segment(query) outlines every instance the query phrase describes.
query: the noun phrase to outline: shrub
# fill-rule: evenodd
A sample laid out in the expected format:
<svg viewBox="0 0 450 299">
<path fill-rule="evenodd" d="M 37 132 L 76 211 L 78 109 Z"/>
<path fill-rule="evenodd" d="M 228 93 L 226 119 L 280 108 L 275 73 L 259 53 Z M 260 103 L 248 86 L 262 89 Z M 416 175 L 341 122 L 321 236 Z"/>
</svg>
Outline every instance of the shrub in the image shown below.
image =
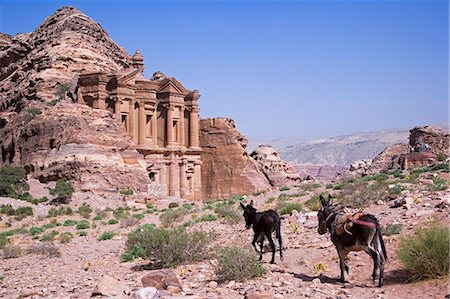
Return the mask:
<svg viewBox="0 0 450 299">
<path fill-rule="evenodd" d="M 57 226 L 58 226 L 62 225 L 56 221 L 58 220 L 54 219 L 53 219 L 48 223 L 43 225 L 44 228 L 46 229 L 53 228 Z"/>
<path fill-rule="evenodd" d="M 42 203 L 47 202 L 49 199 L 48 198 L 44 196 L 44 197 L 36 199 L 32 199 L 31 202 L 31 203 L 36 205 Z"/>
<path fill-rule="evenodd" d="M 115 219 L 110 219 L 110 221 L 109 219 L 107 223 L 110 225 L 116 224 L 119 222 Z"/>
<path fill-rule="evenodd" d="M 42 112 L 40 109 L 33 107 L 28 109 L 27 108 L 27 112 L 34 117 L 35 116 L 37 116 L 43 113 Z"/>
<path fill-rule="evenodd" d="M 402 229 L 402 224 L 388 224 L 383 230 L 383 235 L 390 236 L 390 235 L 399 234 Z"/>
<path fill-rule="evenodd" d="M 85 203 L 84 203 L 78 208 L 78 212 L 83 218 L 87 218 L 87 220 L 90 216 L 91 211 L 92 213 L 92 208 L 88 205 Z"/>
<path fill-rule="evenodd" d="M 195 223 L 204 222 L 209 222 L 216 221 L 218 219 L 217 216 L 210 214 L 206 214 L 198 218 L 194 221 Z"/>
<path fill-rule="evenodd" d="M 129 227 L 137 225 L 139 223 L 139 219 L 136 218 L 130 215 L 128 215 L 124 217 L 120 220 L 120 226 L 123 227 Z"/>
<path fill-rule="evenodd" d="M 261 276 L 265 274 L 266 270 L 258 259 L 253 250 L 247 249 L 236 246 L 232 246 L 222 250 L 218 258 L 218 264 L 215 270 L 215 273 L 219 282 L 224 282 L 232 280 L 242 282 L 248 279 Z"/>
<path fill-rule="evenodd" d="M 120 193 L 121 194 L 127 196 L 132 195 L 134 194 L 134 190 L 130 188 L 129 188 L 125 190 L 121 190 Z"/>
<path fill-rule="evenodd" d="M 431 168 L 432 171 L 437 171 L 442 170 L 446 172 L 449 172 L 449 163 L 438 163 L 440 164 L 436 164 L 433 166 Z"/>
<path fill-rule="evenodd" d="M 115 234 L 116 236 L 116 232 L 112 231 L 106 231 L 102 233 L 98 238 L 99 241 L 108 240 L 112 239 Z"/>
<path fill-rule="evenodd" d="M 164 213 L 160 215 L 160 219 L 163 226 L 167 226 L 166 227 L 171 225 L 176 221 L 180 222 L 183 220 L 184 216 L 184 210 L 179 208 L 178 209 L 170 210 L 165 211 Z"/>
<path fill-rule="evenodd" d="M 40 227 L 34 226 L 29 229 L 29 231 L 30 235 L 34 236 L 43 232 L 45 229 L 44 227 Z"/>
<path fill-rule="evenodd" d="M 20 216 L 20 220 L 28 216 L 32 216 L 33 215 L 33 211 L 32 207 L 20 207 L 16 209 L 15 209 L 9 204 L 5 205 L 2 205 L 0 208 L 0 212 L 1 214 L 5 214 L 11 216 Z"/>
<path fill-rule="evenodd" d="M 48 213 L 47 217 L 56 217 L 60 215 L 73 215 L 73 212 L 71 208 L 69 207 L 59 207 L 58 209 L 54 208 L 51 208 Z"/>
<path fill-rule="evenodd" d="M 143 228 L 142 227 L 128 235 L 128 239 L 126 245 L 127 250 L 124 255 L 128 259 L 134 255 L 137 251 L 135 245 L 140 246 L 143 250 L 138 251 L 140 257 L 145 259 L 154 258 L 154 264 L 165 268 L 177 267 L 178 265 L 202 260 L 210 256 L 210 247 L 212 239 L 212 235 L 199 231 L 187 232 L 184 228 L 180 227 L 173 229 L 160 229 L 151 227 Z M 134 252 L 133 255 L 130 251 Z"/>
<path fill-rule="evenodd" d="M 445 153 L 439 152 L 441 153 L 438 153 L 436 157 L 438 159 L 436 160 L 441 162 L 446 160 L 447 159 L 447 155 Z"/>
<path fill-rule="evenodd" d="M 58 179 L 60 180 L 57 180 L 55 188 L 51 189 L 50 190 L 50 194 L 55 195 L 62 198 L 67 197 L 65 198 L 70 198 L 74 192 L 74 189 L 71 183 L 62 179 Z"/>
<path fill-rule="evenodd" d="M 309 210 L 314 211 L 318 211 L 320 208 L 320 194 L 316 194 L 311 197 L 311 198 L 307 200 L 304 204 Z M 321 194 L 326 198 L 328 197 L 328 193 L 326 192 L 325 192 Z"/>
<path fill-rule="evenodd" d="M 72 239 L 73 236 L 72 233 L 68 232 L 64 232 L 60 234 L 59 237 L 60 242 L 64 244 L 67 243 L 69 243 Z"/>
<path fill-rule="evenodd" d="M 406 189 L 401 186 L 397 185 L 395 185 L 395 186 L 389 189 L 389 194 L 399 194 L 404 190 Z"/>
<path fill-rule="evenodd" d="M 220 218 L 224 218 L 228 223 L 235 224 L 240 222 L 242 218 L 242 215 L 235 209 L 231 206 L 219 206 L 214 209 L 214 211 Z"/>
<path fill-rule="evenodd" d="M 81 230 L 78 232 L 79 236 L 87 236 L 87 232 L 85 230 Z"/>
<path fill-rule="evenodd" d="M 287 214 L 291 214 L 292 212 L 292 210 L 302 211 L 303 209 L 303 207 L 301 203 L 279 203 L 276 208 L 277 212 L 281 215 Z"/>
<path fill-rule="evenodd" d="M 39 243 L 31 246 L 27 249 L 27 252 L 31 254 L 37 254 L 44 255 L 48 257 L 59 257 L 61 256 L 61 252 L 59 250 L 55 245 L 47 243 Z"/>
<path fill-rule="evenodd" d="M 63 226 L 73 226 L 77 224 L 77 221 L 73 220 L 66 220 L 65 222 L 64 220 Z"/>
<path fill-rule="evenodd" d="M 449 270 L 449 228 L 444 225 L 434 224 L 430 227 L 425 229 L 421 229 L 415 232 L 415 234 L 402 240 L 400 244 L 398 255 L 400 260 L 409 272 L 411 275 L 410 279 L 420 279 L 440 277 L 448 274 Z"/>
<path fill-rule="evenodd" d="M 85 220 L 82 220 L 78 222 L 76 226 L 76 229 L 80 230 L 81 229 L 86 229 L 90 228 L 90 226 L 89 222 Z"/>
<path fill-rule="evenodd" d="M 318 183 L 304 183 L 306 184 L 302 184 L 299 186 L 302 190 L 306 191 L 310 191 L 315 189 L 320 188 L 321 185 Z"/>
<path fill-rule="evenodd" d="M 361 208 L 366 206 L 372 202 L 376 202 L 379 200 L 384 200 L 388 194 L 388 184 L 386 180 L 376 180 L 375 178 L 375 182 L 361 181 L 356 181 L 347 185 L 341 192 L 339 196 L 340 201 L 342 205 L 355 208 Z"/>
<path fill-rule="evenodd" d="M 127 262 L 133 260 L 137 258 L 141 258 L 145 257 L 145 250 L 141 245 L 140 243 L 136 243 L 138 244 L 134 244 L 128 251 L 124 252 L 121 256 L 121 261 L 123 262 Z"/>
<path fill-rule="evenodd" d="M 99 215 L 96 215 L 93 219 L 94 221 L 98 221 L 103 220 L 103 217 Z"/>
<path fill-rule="evenodd" d="M 2 249 L 7 245 L 9 241 L 7 236 L 5 235 L 0 235 L 0 249 Z"/>
<path fill-rule="evenodd" d="M 179 204 L 175 202 L 171 202 L 171 204 L 170 202 L 168 206 L 169 208 L 170 209 L 179 207 Z"/>
<path fill-rule="evenodd" d="M 437 177 L 435 178 L 433 178 L 433 184 L 429 184 L 427 187 L 428 190 L 431 191 L 439 191 L 446 190 L 448 187 L 447 181 L 441 178 Z"/>
<path fill-rule="evenodd" d="M 279 188 L 279 191 L 286 191 L 290 190 L 290 187 L 286 186 L 283 186 Z"/>
<path fill-rule="evenodd" d="M 145 216 L 141 213 L 135 213 L 137 214 L 133 214 L 132 216 L 137 219 L 139 220 L 144 218 Z"/>
<path fill-rule="evenodd" d="M 0 168 L 0 196 L 5 196 L 9 197 L 18 198 L 18 196 L 24 192 L 29 190 L 29 187 L 26 181 L 27 178 L 25 169 L 22 167 L 15 167 L 8 165 L 6 165 Z"/>
<path fill-rule="evenodd" d="M 114 217 L 118 219 L 124 218 L 125 217 L 130 214 L 128 212 L 125 208 L 121 207 L 117 207 L 119 208 L 116 208 L 113 212 Z"/>
<path fill-rule="evenodd" d="M 56 231 L 52 231 L 52 232 L 44 234 L 41 236 L 40 241 L 46 242 L 51 241 L 55 240 L 54 239 L 58 234 L 58 232 Z"/>
<path fill-rule="evenodd" d="M 12 245 L 8 245 L 3 248 L 3 255 L 4 259 L 16 258 L 20 256 L 22 252 L 22 249 L 18 246 Z"/>
</svg>

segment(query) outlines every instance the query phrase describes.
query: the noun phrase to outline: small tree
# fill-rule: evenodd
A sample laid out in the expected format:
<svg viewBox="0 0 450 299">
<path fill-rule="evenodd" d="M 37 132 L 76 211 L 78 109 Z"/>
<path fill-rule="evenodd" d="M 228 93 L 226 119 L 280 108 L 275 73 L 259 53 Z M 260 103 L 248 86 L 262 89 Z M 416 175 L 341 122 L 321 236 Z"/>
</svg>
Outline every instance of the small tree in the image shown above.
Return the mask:
<svg viewBox="0 0 450 299">
<path fill-rule="evenodd" d="M 62 179 L 59 179 L 56 184 L 55 188 L 54 189 L 50 189 L 50 194 L 55 195 L 56 195 L 60 198 L 70 198 L 72 195 L 74 191 L 73 187 L 71 183 L 66 181 Z"/>
<path fill-rule="evenodd" d="M 26 181 L 27 178 L 25 169 L 22 167 L 15 167 L 8 165 L 4 165 L 0 170 L 0 196 L 6 196 L 10 197 L 17 198 L 24 192 L 29 190 L 29 186 Z"/>
</svg>

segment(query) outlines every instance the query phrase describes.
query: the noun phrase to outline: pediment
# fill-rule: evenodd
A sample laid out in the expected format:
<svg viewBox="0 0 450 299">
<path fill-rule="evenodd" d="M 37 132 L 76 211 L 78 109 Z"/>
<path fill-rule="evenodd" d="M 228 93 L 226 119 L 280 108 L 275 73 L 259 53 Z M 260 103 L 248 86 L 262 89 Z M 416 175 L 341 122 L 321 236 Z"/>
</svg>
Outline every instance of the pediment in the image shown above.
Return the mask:
<svg viewBox="0 0 450 299">
<path fill-rule="evenodd" d="M 125 74 L 117 78 L 118 84 L 122 85 L 124 84 L 133 83 L 140 73 L 140 70 L 136 69 L 135 69 Z"/>
<path fill-rule="evenodd" d="M 170 93 L 186 95 L 189 92 L 180 82 L 173 78 L 166 78 L 161 82 L 161 86 L 159 90 L 157 91 L 160 93 Z"/>
</svg>

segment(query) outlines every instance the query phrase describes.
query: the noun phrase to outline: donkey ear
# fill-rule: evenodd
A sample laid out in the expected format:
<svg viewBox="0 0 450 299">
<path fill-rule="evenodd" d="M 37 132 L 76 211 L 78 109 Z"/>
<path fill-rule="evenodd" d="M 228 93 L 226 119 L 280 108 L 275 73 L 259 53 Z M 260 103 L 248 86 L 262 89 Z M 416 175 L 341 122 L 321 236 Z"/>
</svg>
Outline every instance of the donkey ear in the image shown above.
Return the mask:
<svg viewBox="0 0 450 299">
<path fill-rule="evenodd" d="M 251 200 L 249 205 L 253 207 L 254 202 L 252 201 L 254 200 Z"/>
<path fill-rule="evenodd" d="M 242 209 L 245 209 L 245 207 L 242 203 L 241 201 L 240 204 L 240 205 Z"/>
<path fill-rule="evenodd" d="M 320 201 L 321 207 L 327 207 L 329 205 L 329 201 L 328 201 L 324 198 L 322 194 L 321 193 L 319 197 Z"/>
<path fill-rule="evenodd" d="M 328 202 L 330 205 L 333 204 L 333 198 L 334 198 L 330 193 L 328 196 Z"/>
</svg>

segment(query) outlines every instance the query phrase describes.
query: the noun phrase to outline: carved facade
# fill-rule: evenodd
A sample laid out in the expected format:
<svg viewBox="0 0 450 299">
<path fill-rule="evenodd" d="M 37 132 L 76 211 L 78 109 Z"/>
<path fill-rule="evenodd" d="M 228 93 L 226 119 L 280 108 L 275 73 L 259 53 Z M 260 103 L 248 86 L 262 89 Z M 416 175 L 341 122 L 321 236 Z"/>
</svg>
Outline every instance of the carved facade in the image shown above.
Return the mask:
<svg viewBox="0 0 450 299">
<path fill-rule="evenodd" d="M 201 149 L 199 145 L 199 133 L 198 100 L 200 96 L 197 90 L 191 91 L 184 88 L 182 84 L 174 78 L 167 77 L 160 72 L 154 72 L 152 79 L 143 78 L 143 57 L 137 50 L 133 57 L 133 67 L 116 73 L 106 73 L 102 72 L 81 74 L 79 78 L 78 97 L 79 102 L 90 106 L 94 108 L 107 110 L 115 114 L 137 146 L 137 150 L 144 155 L 147 165 L 148 175 L 153 182 L 149 187 L 149 193 L 157 197 L 174 196 L 189 199 L 201 199 Z"/>
</svg>

